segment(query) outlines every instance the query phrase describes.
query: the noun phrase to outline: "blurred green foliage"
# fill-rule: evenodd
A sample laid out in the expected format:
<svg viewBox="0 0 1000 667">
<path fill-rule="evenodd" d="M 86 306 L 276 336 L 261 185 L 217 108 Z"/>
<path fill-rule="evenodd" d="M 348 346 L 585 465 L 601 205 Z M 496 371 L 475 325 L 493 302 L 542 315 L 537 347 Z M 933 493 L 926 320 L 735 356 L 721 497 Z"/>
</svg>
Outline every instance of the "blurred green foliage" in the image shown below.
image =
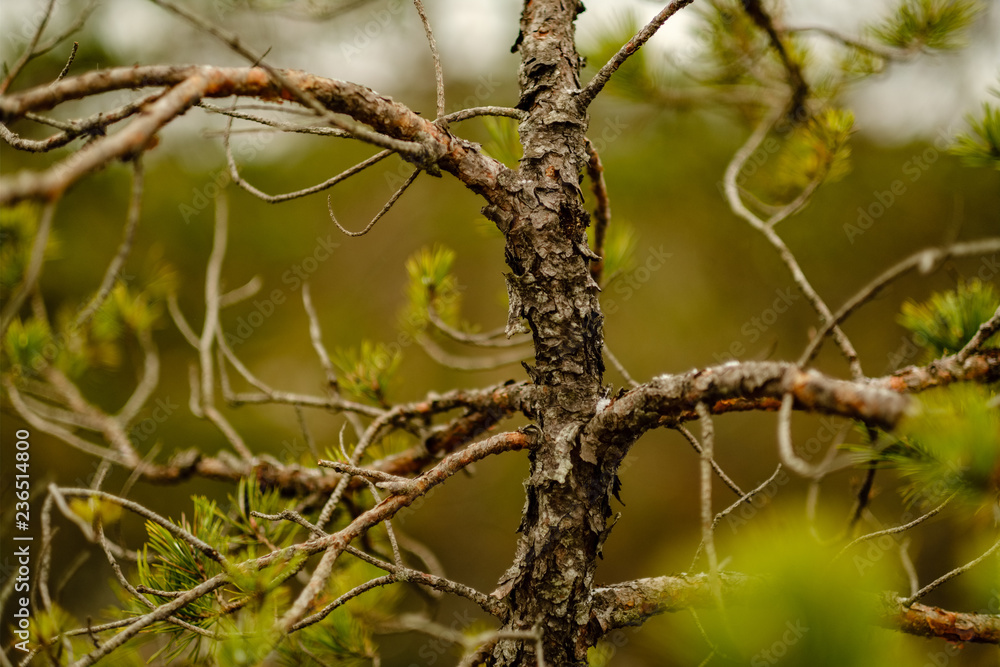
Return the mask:
<svg viewBox="0 0 1000 667">
<path fill-rule="evenodd" d="M 1000 307 L 1000 295 L 994 285 L 974 279 L 960 281 L 955 289 L 933 294 L 927 302 L 919 303 L 909 300 L 903 303 L 899 320 L 900 324 L 913 332 L 917 341 L 926 349 L 925 360 L 930 360 L 958 352 L 973 338 L 980 326 L 992 317 Z M 996 333 L 983 342 L 986 348 L 1000 343 L 1000 333 Z"/>
<path fill-rule="evenodd" d="M 871 30 L 874 37 L 892 47 L 909 50 L 924 48 L 938 50 L 954 50 L 966 45 L 963 33 L 976 19 L 983 9 L 981 3 L 970 0 L 902 0 L 897 7 L 893 8 L 882 23 Z"/>
</svg>

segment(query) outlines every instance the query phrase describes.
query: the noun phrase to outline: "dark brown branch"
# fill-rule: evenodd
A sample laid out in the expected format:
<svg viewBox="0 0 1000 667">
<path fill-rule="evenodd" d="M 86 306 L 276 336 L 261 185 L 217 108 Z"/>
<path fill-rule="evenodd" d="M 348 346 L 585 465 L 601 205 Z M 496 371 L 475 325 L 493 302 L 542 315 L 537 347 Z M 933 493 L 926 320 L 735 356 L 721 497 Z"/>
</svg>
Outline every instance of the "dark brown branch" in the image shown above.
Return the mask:
<svg viewBox="0 0 1000 667">
<path fill-rule="evenodd" d="M 610 202 L 604 175 L 604 168 L 599 155 L 592 143 L 588 139 L 587 146 L 590 160 L 587 165 L 587 172 L 595 198 L 594 219 L 594 243 L 593 252 L 600 258 L 591 261 L 590 268 L 591 275 L 597 284 L 601 283 L 605 257 L 604 250 L 606 235 L 611 216 Z"/>
<path fill-rule="evenodd" d="M 805 118 L 804 105 L 810 94 L 809 88 L 803 76 L 799 63 L 792 58 L 777 29 L 773 19 L 763 8 L 761 0 L 742 0 L 743 7 L 747 14 L 767 35 L 772 46 L 778 54 L 784 68 L 788 76 L 788 83 L 793 92 L 786 111 L 787 117 L 800 120 Z"/>
</svg>

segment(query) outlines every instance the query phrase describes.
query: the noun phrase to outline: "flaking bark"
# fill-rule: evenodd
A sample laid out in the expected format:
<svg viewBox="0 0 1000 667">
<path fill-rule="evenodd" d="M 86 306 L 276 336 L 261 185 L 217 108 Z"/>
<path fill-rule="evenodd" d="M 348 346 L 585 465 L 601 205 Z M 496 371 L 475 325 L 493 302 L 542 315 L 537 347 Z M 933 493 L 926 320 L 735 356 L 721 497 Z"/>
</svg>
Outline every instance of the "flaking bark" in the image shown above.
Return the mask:
<svg viewBox="0 0 1000 667">
<path fill-rule="evenodd" d="M 586 149 L 587 114 L 577 103 L 581 59 L 575 48 L 574 19 L 583 6 L 576 2 L 526 2 L 517 46 L 521 56 L 519 107 L 529 114 L 519 129 L 525 152 L 518 172 L 499 180 L 511 195 L 506 205 L 488 212 L 505 234 L 508 290 L 511 296 L 510 330 L 523 318 L 531 332 L 535 351 L 534 365 L 525 367 L 539 390 L 536 412 L 542 438 L 530 457 L 531 467 L 515 562 L 502 579 L 495 595 L 508 598 L 511 610 L 507 628 L 541 628 L 546 664 L 586 665 L 590 595 L 596 563 L 610 510 L 609 493 L 613 471 L 581 456 L 580 432 L 594 414 L 602 388 L 602 322 L 597 285 L 591 278 L 585 232 L 589 217 L 582 205 L 581 175 L 589 160 Z M 534 647 L 524 642 L 498 642 L 492 658 L 495 665 L 535 665 Z"/>
</svg>

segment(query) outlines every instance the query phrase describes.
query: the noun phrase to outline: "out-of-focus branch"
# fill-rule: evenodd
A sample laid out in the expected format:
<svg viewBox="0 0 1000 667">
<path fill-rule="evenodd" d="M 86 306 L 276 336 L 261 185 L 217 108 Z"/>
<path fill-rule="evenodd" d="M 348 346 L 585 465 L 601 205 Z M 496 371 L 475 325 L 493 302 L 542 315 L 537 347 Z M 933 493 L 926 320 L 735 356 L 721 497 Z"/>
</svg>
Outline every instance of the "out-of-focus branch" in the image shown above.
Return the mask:
<svg viewBox="0 0 1000 667">
<path fill-rule="evenodd" d="M 883 600 L 881 623 L 887 627 L 898 629 L 908 634 L 931 638 L 939 638 L 958 643 L 962 642 L 1000 644 L 1000 616 L 991 614 L 977 613 L 955 612 L 916 603 L 907 606 L 900 598 L 893 594 L 885 594 Z"/>
<path fill-rule="evenodd" d="M 746 207 L 742 199 L 737 182 L 737 177 L 750 157 L 758 148 L 781 116 L 780 109 L 776 106 L 768 116 L 764 119 L 734 156 L 727 167 L 724 178 L 724 189 L 727 200 L 732 211 L 765 236 L 789 270 L 796 284 L 806 297 L 812 307 L 822 317 L 824 325 L 834 321 L 834 317 L 829 307 L 812 286 L 792 252 L 773 228 L 781 219 L 794 213 L 798 209 L 785 207 L 764 221 Z M 839 326 L 834 325 L 832 329 L 836 341 L 849 364 L 854 378 L 859 379 L 864 376 L 856 351 L 850 341 Z"/>
<path fill-rule="evenodd" d="M 594 254 L 600 258 L 591 261 L 590 268 L 591 275 L 596 284 L 600 284 L 604 267 L 604 249 L 607 230 L 611 216 L 610 200 L 604 175 L 604 168 L 599 155 L 592 143 L 588 139 L 587 146 L 590 158 L 587 167 L 587 172 L 595 198 L 594 221 Z"/>
<path fill-rule="evenodd" d="M 745 12 L 767 35 L 772 46 L 777 53 L 788 76 L 788 83 L 793 92 L 786 111 L 788 116 L 799 119 L 804 118 L 804 105 L 810 94 L 808 85 L 805 80 L 799 63 L 792 58 L 772 17 L 764 8 L 761 0 L 743 0 L 742 4 Z"/>
<path fill-rule="evenodd" d="M 17 315 L 27 296 L 33 291 L 41 273 L 46 248 L 49 238 L 57 202 L 53 201 L 47 204 L 41 214 L 38 230 L 33 241 L 28 265 L 25 270 L 23 279 L 0 312 L 0 334 L 6 334 L 7 330 Z"/>
<path fill-rule="evenodd" d="M 716 608 L 717 602 L 712 593 L 708 574 L 683 574 L 635 580 L 597 589 L 594 593 L 593 618 L 605 634 L 616 628 L 640 625 L 653 615 L 692 609 Z M 879 604 L 879 619 L 883 626 L 918 636 L 942 638 L 953 642 L 1000 643 L 1000 616 L 978 613 L 951 612 L 918 604 L 907 606 L 894 593 L 886 593 L 872 603 Z M 765 578 L 724 571 L 721 575 L 722 597 L 726 604 L 752 608 L 754 601 L 767 599 L 771 585 Z"/>
</svg>

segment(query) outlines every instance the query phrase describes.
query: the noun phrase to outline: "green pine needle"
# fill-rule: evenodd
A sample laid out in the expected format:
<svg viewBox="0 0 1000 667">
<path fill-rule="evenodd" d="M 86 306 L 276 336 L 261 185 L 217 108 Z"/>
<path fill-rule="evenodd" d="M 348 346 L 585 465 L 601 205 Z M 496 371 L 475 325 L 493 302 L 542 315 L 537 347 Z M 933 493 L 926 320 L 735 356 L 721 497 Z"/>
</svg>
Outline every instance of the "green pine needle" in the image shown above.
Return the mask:
<svg viewBox="0 0 1000 667">
<path fill-rule="evenodd" d="M 888 444 L 873 459 L 870 451 L 862 455 L 879 467 L 896 469 L 908 482 L 903 494 L 907 502 L 925 508 L 938 504 L 954 494 L 979 506 L 995 503 L 1000 485 L 1000 412 L 989 404 L 993 397 L 990 391 L 980 385 L 960 384 L 943 389 L 929 391 L 919 396 L 919 408 L 904 420 Z"/>
<path fill-rule="evenodd" d="M 1000 299 L 993 285 L 975 279 L 960 282 L 955 290 L 933 294 L 929 300 L 923 303 L 908 301 L 903 304 L 898 322 L 915 334 L 914 339 L 926 349 L 928 360 L 955 353 L 962 349 L 977 332 L 981 324 L 993 316 L 1000 303 Z M 1000 334 L 995 334 L 984 345 L 991 346 L 1000 345 Z"/>
<path fill-rule="evenodd" d="M 981 11 L 981 5 L 971 0 L 903 0 L 899 6 L 889 14 L 889 18 L 871 29 L 873 37 L 892 47 L 911 51 L 925 48 L 932 50 L 951 50 L 962 48 L 965 44 L 964 33 L 973 23 Z"/>
<path fill-rule="evenodd" d="M 1000 107 L 996 107 L 988 103 L 984 103 L 982 120 L 978 120 L 971 115 L 967 116 L 967 121 L 971 128 L 971 132 L 959 136 L 949 152 L 959 157 L 967 166 L 992 168 L 1000 171 Z"/>
</svg>

